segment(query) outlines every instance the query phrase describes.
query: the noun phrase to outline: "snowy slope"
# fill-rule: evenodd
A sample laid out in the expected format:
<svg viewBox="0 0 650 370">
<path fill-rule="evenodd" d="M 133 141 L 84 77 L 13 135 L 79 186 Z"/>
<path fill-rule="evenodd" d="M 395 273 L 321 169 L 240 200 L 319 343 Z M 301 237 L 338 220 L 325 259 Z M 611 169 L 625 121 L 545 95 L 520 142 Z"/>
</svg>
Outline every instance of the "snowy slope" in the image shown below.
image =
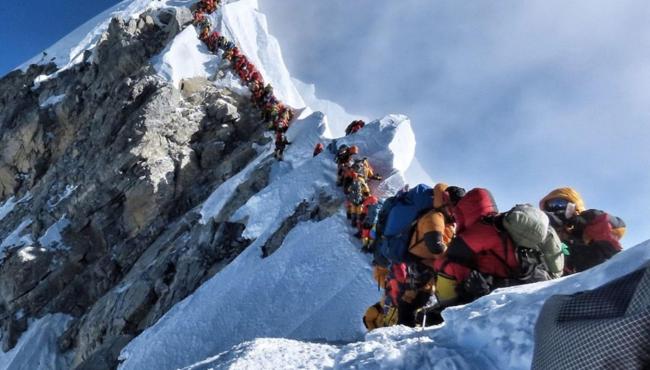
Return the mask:
<svg viewBox="0 0 650 370">
<path fill-rule="evenodd" d="M 421 330 L 399 327 L 380 329 L 367 334 L 364 341 L 340 346 L 271 339 L 259 339 L 245 343 L 194 365 L 191 369 L 248 368 L 352 368 L 377 369 L 381 368 L 400 369 L 428 368 L 437 369 L 530 369 L 533 350 L 533 330 L 540 310 L 547 297 L 556 294 L 568 294 L 596 288 L 650 263 L 650 241 L 624 251 L 606 263 L 585 272 L 554 281 L 499 290 L 470 304 L 449 309 L 443 312 L 446 323 L 441 326 Z"/>
<path fill-rule="evenodd" d="M 59 353 L 58 348 L 57 339 L 65 330 L 72 317 L 60 314 L 48 315 L 32 323 L 27 331 L 23 334 L 15 347 L 10 351 L 6 353 L 0 352 L 0 369 L 24 370 L 45 369 L 62 369 L 69 368 L 70 360 L 68 357 Z"/>
<path fill-rule="evenodd" d="M 342 199 L 342 194 L 335 184 L 336 167 L 329 153 L 311 159 L 311 148 L 326 129 L 322 114 L 314 113 L 303 120 L 295 122 L 288 134 L 294 143 L 286 153 L 286 163 L 277 163 L 274 171 L 279 173 L 268 186 L 252 198 L 232 216 L 232 221 L 244 222 L 247 226 L 243 236 L 256 240 L 229 265 L 165 315 L 158 323 L 131 342 L 122 353 L 123 369 L 159 368 L 170 369 L 189 365 L 244 341 L 266 336 L 308 340 L 351 341 L 362 337 L 364 330 L 358 314 L 376 300 L 377 288 L 371 277 L 369 257 L 360 253 L 358 240 L 354 239 L 342 209 L 320 222 L 313 221 L 300 223 L 287 235 L 281 247 L 268 258 L 262 260 L 260 248 L 304 200 L 314 200 L 324 195 Z M 389 149 L 392 142 L 401 142 L 412 135 L 408 120 L 402 116 L 393 116 L 368 124 L 368 129 L 356 139 L 382 174 L 396 171 L 392 164 L 406 162 L 410 158 L 401 158 Z M 216 215 L 221 204 L 209 200 L 201 211 L 204 218 Z M 215 192 L 227 196 L 220 186 Z M 231 188 L 232 184 L 224 183 L 222 187 Z M 400 181 L 393 186 L 402 186 Z"/>
</svg>

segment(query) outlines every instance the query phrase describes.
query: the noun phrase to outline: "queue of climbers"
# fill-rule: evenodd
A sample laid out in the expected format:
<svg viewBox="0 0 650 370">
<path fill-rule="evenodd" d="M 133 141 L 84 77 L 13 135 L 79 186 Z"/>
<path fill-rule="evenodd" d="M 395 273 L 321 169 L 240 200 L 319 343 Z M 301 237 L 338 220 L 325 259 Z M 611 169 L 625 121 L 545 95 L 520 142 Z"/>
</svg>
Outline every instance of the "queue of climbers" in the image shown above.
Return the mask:
<svg viewBox="0 0 650 370">
<path fill-rule="evenodd" d="M 295 115 L 295 111 L 278 100 L 274 93 L 272 85 L 265 82 L 260 72 L 255 66 L 240 50 L 234 43 L 216 31 L 212 31 L 212 25 L 208 15 L 216 11 L 220 4 L 220 0 L 201 0 L 193 7 L 194 23 L 199 30 L 199 38 L 212 53 L 222 52 L 222 58 L 230 64 L 236 74 L 251 93 L 251 101 L 261 112 L 261 118 L 266 122 L 268 129 L 274 132 L 275 140 L 275 146 L 274 155 L 277 160 L 283 160 L 283 155 L 286 148 L 290 143 L 287 138 L 286 133 Z"/>
<path fill-rule="evenodd" d="M 369 248 L 375 252 L 373 276 L 384 292 L 382 300 L 367 309 L 363 322 L 368 329 L 399 324 L 410 326 L 436 325 L 442 322 L 441 310 L 449 306 L 468 303 L 498 288 L 548 280 L 585 270 L 603 262 L 622 250 L 620 242 L 626 227 L 624 221 L 602 210 L 586 209 L 578 192 L 571 188 L 554 189 L 540 201 L 539 208 L 526 204 L 516 206 L 505 212 L 500 213 L 488 189 L 477 188 L 466 192 L 463 188 L 440 183 L 431 188 L 425 185 L 419 185 L 412 189 L 404 188 L 394 196 L 384 200 L 374 228 L 375 238 Z"/>
<path fill-rule="evenodd" d="M 498 288 L 549 280 L 588 269 L 605 261 L 622 250 L 620 240 L 624 235 L 626 226 L 623 220 L 602 210 L 587 209 L 579 193 L 568 187 L 555 189 L 541 199 L 539 208 L 528 204 L 518 205 L 501 213 L 488 189 L 477 188 L 467 191 L 461 187 L 439 183 L 432 188 L 423 184 L 410 188 L 406 186 L 393 196 L 383 200 L 372 194 L 369 182 L 381 180 L 366 157 L 361 157 L 357 146 L 337 145 L 335 140 L 327 148 L 334 154 L 337 165 L 337 183 L 346 195 L 346 213 L 355 236 L 361 239 L 361 251 L 374 254 L 373 276 L 383 293 L 383 299 L 368 308 L 363 318 L 364 325 L 369 329 L 400 324 L 412 327 L 434 325 L 442 322 L 441 311 L 447 307 L 470 302 Z M 212 53 L 222 52 L 223 59 L 229 62 L 237 75 L 250 90 L 252 103 L 261 111 L 261 117 L 275 134 L 275 157 L 281 161 L 288 142 L 286 134 L 295 112 L 275 98 L 271 84 L 265 84 L 262 75 L 233 42 L 212 29 L 208 15 L 217 10 L 221 0 L 201 0 L 194 8 L 194 23 L 200 30 L 200 38 Z M 365 126 L 364 120 L 354 120 L 345 129 L 346 136 L 355 134 Z M 323 144 L 317 143 L 312 156 L 317 156 L 325 150 Z"/>
<path fill-rule="evenodd" d="M 361 157 L 357 146 L 337 145 L 334 141 L 329 148 L 333 153 L 338 166 L 337 183 L 346 195 L 346 214 L 355 233 L 362 241 L 362 251 L 374 253 L 373 276 L 383 293 L 383 299 L 368 308 L 363 318 L 364 325 L 369 329 L 399 324 L 413 327 L 434 325 L 442 323 L 441 311 L 446 307 L 468 303 L 498 288 L 549 280 L 585 270 L 603 262 L 622 250 L 620 242 L 626 227 L 623 220 L 604 211 L 586 208 L 580 195 L 573 188 L 557 188 L 540 200 L 539 208 L 528 204 L 517 205 L 505 212 L 500 212 L 489 189 L 477 188 L 467 191 L 461 187 L 439 183 L 432 188 L 423 184 L 410 188 L 406 186 L 393 196 L 383 200 L 372 194 L 368 181 L 381 179 L 373 170 L 367 157 Z M 316 145 L 314 157 L 323 150 L 322 145 Z"/>
</svg>

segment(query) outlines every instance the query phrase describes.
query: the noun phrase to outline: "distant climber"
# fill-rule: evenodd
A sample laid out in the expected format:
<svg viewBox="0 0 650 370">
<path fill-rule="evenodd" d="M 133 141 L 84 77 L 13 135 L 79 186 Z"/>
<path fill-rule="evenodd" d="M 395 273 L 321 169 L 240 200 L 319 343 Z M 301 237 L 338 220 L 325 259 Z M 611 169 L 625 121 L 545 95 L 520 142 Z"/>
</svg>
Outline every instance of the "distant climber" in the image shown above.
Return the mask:
<svg viewBox="0 0 650 370">
<path fill-rule="evenodd" d="M 351 182 L 347 190 L 347 206 L 348 204 L 347 214 L 352 226 L 356 228 L 358 227 L 359 218 L 361 213 L 362 205 L 364 201 L 370 194 L 370 190 L 364 178 L 353 173 L 351 177 Z"/>
<path fill-rule="evenodd" d="M 339 147 L 335 157 L 335 161 L 338 165 L 337 182 L 337 186 L 344 186 L 345 190 L 348 184 L 344 184 L 344 179 L 349 178 L 348 176 L 351 163 L 351 161 L 354 155 L 358 154 L 359 150 L 357 146 L 353 145 L 349 147 L 344 144 Z"/>
<path fill-rule="evenodd" d="M 360 229 L 360 234 L 362 241 L 362 251 L 368 253 L 372 253 L 373 251 L 371 247 L 373 239 L 372 235 L 372 231 L 376 226 L 381 208 L 383 204 L 377 197 L 372 194 L 366 198 L 362 204 L 361 216 L 359 221 Z"/>
<path fill-rule="evenodd" d="M 365 122 L 362 120 L 357 120 L 353 121 L 346 127 L 345 132 L 346 136 L 353 134 L 357 132 L 365 126 Z"/>
<path fill-rule="evenodd" d="M 363 158 L 355 160 L 352 165 L 352 169 L 360 176 L 367 180 L 378 180 L 378 181 L 382 180 L 382 177 L 374 173 L 374 170 L 370 164 L 367 157 L 363 157 Z"/>
<path fill-rule="evenodd" d="M 321 143 L 317 143 L 315 146 L 313 153 L 313 157 L 315 157 L 319 155 L 324 149 L 324 145 Z"/>
<path fill-rule="evenodd" d="M 279 132 L 276 132 L 275 147 L 274 156 L 278 161 L 283 161 L 284 151 L 286 148 L 286 146 L 291 144 L 287 139 L 285 134 L 282 132 L 277 131 Z"/>
</svg>

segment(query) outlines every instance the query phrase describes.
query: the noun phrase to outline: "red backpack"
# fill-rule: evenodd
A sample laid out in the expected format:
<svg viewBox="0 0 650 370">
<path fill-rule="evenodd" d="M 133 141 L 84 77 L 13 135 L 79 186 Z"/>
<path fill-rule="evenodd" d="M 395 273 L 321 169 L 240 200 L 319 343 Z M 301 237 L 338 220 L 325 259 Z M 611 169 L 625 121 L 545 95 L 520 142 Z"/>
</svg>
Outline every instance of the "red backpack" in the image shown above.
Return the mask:
<svg viewBox="0 0 650 370">
<path fill-rule="evenodd" d="M 624 234 L 626 226 L 624 222 L 621 218 L 611 215 L 603 211 L 594 209 L 590 209 L 581 213 L 576 218 L 580 220 L 576 226 L 583 228 L 582 235 L 584 243 L 590 243 L 594 241 L 603 241 L 607 242 L 619 253 L 622 249 L 621 245 L 619 241 Z"/>
<path fill-rule="evenodd" d="M 471 226 L 482 219 L 484 217 L 493 215 L 498 213 L 498 209 L 492 195 L 487 189 L 479 188 L 475 188 L 468 192 L 465 195 L 452 210 L 456 225 L 456 232 L 460 233 L 465 229 Z"/>
</svg>

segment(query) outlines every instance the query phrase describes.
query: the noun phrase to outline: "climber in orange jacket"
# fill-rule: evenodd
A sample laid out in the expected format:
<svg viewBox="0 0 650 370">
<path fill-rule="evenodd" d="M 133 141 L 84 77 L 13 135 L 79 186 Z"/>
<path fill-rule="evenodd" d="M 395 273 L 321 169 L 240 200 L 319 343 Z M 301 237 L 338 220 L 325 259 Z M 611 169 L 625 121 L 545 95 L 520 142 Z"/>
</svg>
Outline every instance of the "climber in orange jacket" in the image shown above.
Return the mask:
<svg viewBox="0 0 650 370">
<path fill-rule="evenodd" d="M 314 149 L 313 156 L 314 157 L 318 156 L 324 149 L 324 145 L 321 143 L 317 143 Z"/>
</svg>

